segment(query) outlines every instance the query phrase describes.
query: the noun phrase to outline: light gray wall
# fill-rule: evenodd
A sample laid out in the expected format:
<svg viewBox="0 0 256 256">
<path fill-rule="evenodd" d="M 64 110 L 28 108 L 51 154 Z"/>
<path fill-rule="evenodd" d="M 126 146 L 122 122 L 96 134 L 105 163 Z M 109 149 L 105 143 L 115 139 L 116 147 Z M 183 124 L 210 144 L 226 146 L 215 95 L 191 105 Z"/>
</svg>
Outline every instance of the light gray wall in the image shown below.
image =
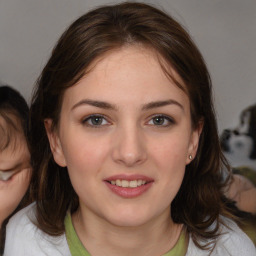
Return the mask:
<svg viewBox="0 0 256 256">
<path fill-rule="evenodd" d="M 158 1 L 144 1 L 155 5 L 171 13 L 188 29 L 201 51 L 207 62 L 213 80 L 216 105 L 220 130 L 236 125 L 240 111 L 247 106 L 256 102 L 256 0 L 160 0 Z M 98 0 L 93 1 L 85 0 L 0 0 L 0 80 L 16 88 L 29 100 L 34 83 L 45 63 L 56 41 L 63 31 L 72 21 L 92 7 L 108 3 L 121 2 Z"/>
</svg>

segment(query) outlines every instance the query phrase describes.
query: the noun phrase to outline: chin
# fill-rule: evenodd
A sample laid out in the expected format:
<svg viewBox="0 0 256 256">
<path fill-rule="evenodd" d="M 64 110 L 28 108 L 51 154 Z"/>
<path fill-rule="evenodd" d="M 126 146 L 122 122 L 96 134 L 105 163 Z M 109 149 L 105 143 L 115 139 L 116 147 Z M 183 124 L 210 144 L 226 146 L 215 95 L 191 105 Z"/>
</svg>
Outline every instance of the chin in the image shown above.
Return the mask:
<svg viewBox="0 0 256 256">
<path fill-rule="evenodd" d="M 141 226 L 145 224 L 150 221 L 153 217 L 152 214 L 148 213 L 145 211 L 130 209 L 126 209 L 118 210 L 116 209 L 115 211 L 106 218 L 108 222 L 112 224 L 113 225 L 121 227 L 136 227 Z"/>
<path fill-rule="evenodd" d="M 120 227 L 134 228 L 137 227 L 142 226 L 147 223 L 147 220 L 143 219 L 141 219 L 134 217 L 127 218 L 125 217 L 120 217 L 117 219 L 111 219 L 110 222 L 112 225 Z"/>
</svg>

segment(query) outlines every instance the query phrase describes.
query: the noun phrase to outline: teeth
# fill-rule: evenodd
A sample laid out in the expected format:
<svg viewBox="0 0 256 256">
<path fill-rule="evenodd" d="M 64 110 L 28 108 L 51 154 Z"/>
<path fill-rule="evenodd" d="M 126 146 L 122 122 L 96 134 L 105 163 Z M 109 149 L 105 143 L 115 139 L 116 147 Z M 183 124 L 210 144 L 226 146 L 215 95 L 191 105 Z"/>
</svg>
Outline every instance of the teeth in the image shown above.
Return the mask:
<svg viewBox="0 0 256 256">
<path fill-rule="evenodd" d="M 122 180 L 121 186 L 124 187 L 128 187 L 129 185 L 129 181 L 125 180 Z"/>
<path fill-rule="evenodd" d="M 139 186 L 147 184 L 146 183 L 146 181 L 142 180 L 134 180 L 130 181 L 126 180 L 113 180 L 112 179 L 111 184 L 114 185 L 126 188 L 135 188 Z"/>
<path fill-rule="evenodd" d="M 132 181 L 129 182 L 130 187 L 134 188 L 138 186 L 138 184 L 136 180 Z"/>
</svg>

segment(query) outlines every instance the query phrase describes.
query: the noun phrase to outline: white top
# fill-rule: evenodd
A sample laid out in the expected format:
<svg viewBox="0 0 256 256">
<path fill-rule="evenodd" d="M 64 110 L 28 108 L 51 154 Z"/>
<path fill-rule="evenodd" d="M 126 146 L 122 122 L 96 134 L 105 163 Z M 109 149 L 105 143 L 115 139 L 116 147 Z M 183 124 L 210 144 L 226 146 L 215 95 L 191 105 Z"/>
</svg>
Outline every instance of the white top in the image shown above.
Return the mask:
<svg viewBox="0 0 256 256">
<path fill-rule="evenodd" d="M 71 256 L 65 234 L 58 237 L 53 237 L 46 234 L 37 228 L 32 222 L 35 218 L 35 205 L 34 203 L 19 212 L 11 218 L 7 226 L 6 232 L 6 240 L 4 256 Z M 227 229 L 225 226 L 221 226 L 223 235 L 220 236 L 214 250 L 210 256 L 256 256 L 256 250 L 254 245 L 244 232 L 232 221 L 225 218 L 226 222 L 231 229 Z M 209 255 L 209 251 L 205 251 L 198 249 L 190 238 L 189 240 L 189 244 L 186 256 L 205 256 Z"/>
</svg>

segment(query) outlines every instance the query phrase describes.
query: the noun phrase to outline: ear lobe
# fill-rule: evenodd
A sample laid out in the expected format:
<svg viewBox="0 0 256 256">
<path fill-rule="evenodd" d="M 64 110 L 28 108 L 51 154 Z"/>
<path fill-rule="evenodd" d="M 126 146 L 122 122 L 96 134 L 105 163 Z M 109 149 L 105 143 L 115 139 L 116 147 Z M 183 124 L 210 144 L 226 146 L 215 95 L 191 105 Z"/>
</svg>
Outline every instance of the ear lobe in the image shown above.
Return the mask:
<svg viewBox="0 0 256 256">
<path fill-rule="evenodd" d="M 45 119 L 44 122 L 45 127 L 49 142 L 50 146 L 55 162 L 62 167 L 66 167 L 66 161 L 63 152 L 59 137 L 56 131 L 57 130 L 52 129 L 52 119 Z"/>
<path fill-rule="evenodd" d="M 191 136 L 190 142 L 188 150 L 188 156 L 186 162 L 186 164 L 188 164 L 195 158 L 197 151 L 199 143 L 200 136 L 202 132 L 204 123 L 202 122 L 204 121 L 200 121 L 196 129 L 192 131 Z"/>
</svg>

